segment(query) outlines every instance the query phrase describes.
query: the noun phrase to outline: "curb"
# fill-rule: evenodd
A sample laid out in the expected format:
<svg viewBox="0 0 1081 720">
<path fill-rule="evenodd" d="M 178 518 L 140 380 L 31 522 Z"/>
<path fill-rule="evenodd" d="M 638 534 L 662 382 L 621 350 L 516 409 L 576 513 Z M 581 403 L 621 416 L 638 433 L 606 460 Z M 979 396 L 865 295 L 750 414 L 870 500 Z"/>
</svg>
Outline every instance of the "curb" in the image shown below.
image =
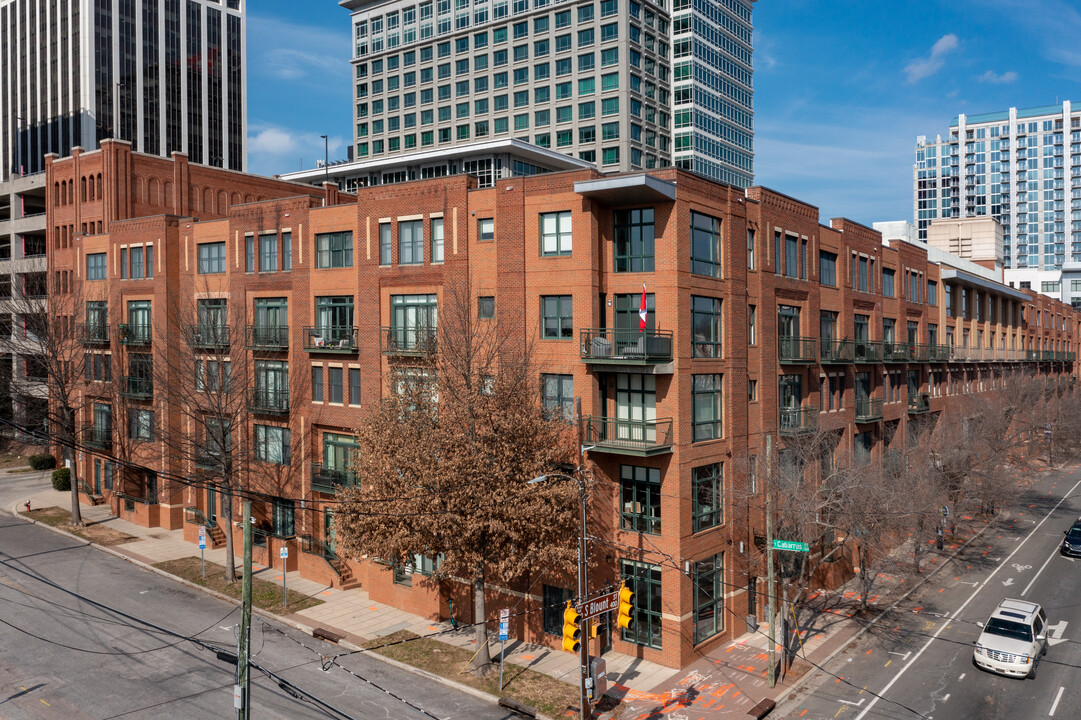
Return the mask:
<svg viewBox="0 0 1081 720">
<path fill-rule="evenodd" d="M 897 606 L 934 577 L 944 568 L 953 561 L 959 553 L 980 537 L 991 526 L 989 521 L 982 528 L 950 554 L 942 564 L 936 567 L 899 597 L 887 608 L 855 633 L 824 659 L 816 663 L 812 670 L 818 670 L 831 662 L 837 656 L 846 649 L 849 644 L 859 639 L 882 619 L 895 610 Z M 791 685 L 774 699 L 778 707 L 814 675 L 814 672 L 806 672 Z"/>
<path fill-rule="evenodd" d="M 139 567 L 231 604 L 238 605 L 239 601 L 206 587 L 173 575 L 142 561 L 108 547 L 84 539 L 47 524 L 24 516 L 17 511 L 18 503 L 8 510 L 12 515 L 30 524 L 38 525 L 55 533 L 133 564 Z M 454 689 L 497 706 L 500 698 L 484 691 L 455 681 L 374 652 L 368 652 L 363 648 L 349 641 L 341 641 L 336 645 L 351 652 L 358 652 L 394 667 Z M 251 611 L 263 618 L 277 621 L 314 638 L 313 632 L 314 628 L 253 606 Z M 556 720 L 538 712 L 536 716 L 539 720 Z"/>
</svg>

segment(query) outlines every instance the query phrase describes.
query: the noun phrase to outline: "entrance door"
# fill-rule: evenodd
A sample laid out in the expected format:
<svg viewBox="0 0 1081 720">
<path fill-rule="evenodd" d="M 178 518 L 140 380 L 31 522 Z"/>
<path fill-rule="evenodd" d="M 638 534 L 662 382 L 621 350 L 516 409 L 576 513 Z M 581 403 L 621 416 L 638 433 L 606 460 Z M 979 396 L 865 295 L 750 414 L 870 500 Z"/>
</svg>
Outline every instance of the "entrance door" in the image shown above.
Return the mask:
<svg viewBox="0 0 1081 720">
<path fill-rule="evenodd" d="M 274 408 L 288 408 L 287 404 L 289 388 L 288 377 L 288 364 L 280 361 L 256 361 L 256 374 L 255 379 L 256 395 L 260 402 L 265 403 L 265 407 Z"/>
<path fill-rule="evenodd" d="M 336 531 L 334 525 L 334 513 L 329 509 L 324 509 L 324 535 L 326 547 L 329 554 L 336 555 Z"/>
<path fill-rule="evenodd" d="M 95 495 L 101 495 L 101 482 L 102 468 L 100 460 L 95 459 L 94 464 L 94 491 Z"/>
<path fill-rule="evenodd" d="M 210 523 L 215 524 L 217 523 L 217 493 L 216 486 L 210 483 L 207 487 L 207 516 Z"/>
<path fill-rule="evenodd" d="M 782 428 L 798 428 L 800 424 L 800 406 L 802 399 L 802 376 L 797 374 L 779 376 L 779 400 L 780 424 Z"/>
<path fill-rule="evenodd" d="M 262 346 L 287 346 L 288 318 L 287 298 L 260 298 L 255 300 L 254 308 L 255 314 L 255 343 Z"/>
</svg>

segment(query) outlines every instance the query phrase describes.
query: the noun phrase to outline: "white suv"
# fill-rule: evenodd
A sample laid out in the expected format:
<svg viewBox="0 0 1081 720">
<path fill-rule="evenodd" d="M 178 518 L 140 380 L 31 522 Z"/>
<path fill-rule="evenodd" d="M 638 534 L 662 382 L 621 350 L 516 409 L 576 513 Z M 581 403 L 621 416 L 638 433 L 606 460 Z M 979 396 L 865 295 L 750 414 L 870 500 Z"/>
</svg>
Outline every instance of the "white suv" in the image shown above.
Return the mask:
<svg viewBox="0 0 1081 720">
<path fill-rule="evenodd" d="M 1038 659 L 1046 653 L 1048 645 L 1045 634 L 1046 616 L 1040 604 L 1014 599 L 1003 599 L 985 624 L 981 624 L 983 630 L 977 641 L 973 657 L 974 664 L 983 669 L 1008 676 L 1035 678 Z"/>
</svg>

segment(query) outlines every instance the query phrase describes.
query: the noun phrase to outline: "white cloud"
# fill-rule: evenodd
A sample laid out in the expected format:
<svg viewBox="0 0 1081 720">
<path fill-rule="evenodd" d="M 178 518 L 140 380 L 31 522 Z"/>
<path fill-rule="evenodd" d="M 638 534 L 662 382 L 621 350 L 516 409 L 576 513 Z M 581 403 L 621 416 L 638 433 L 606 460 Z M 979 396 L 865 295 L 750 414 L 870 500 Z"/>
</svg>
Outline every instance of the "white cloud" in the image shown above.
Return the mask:
<svg viewBox="0 0 1081 720">
<path fill-rule="evenodd" d="M 294 152 L 297 144 L 292 134 L 279 128 L 267 128 L 249 138 L 249 152 L 273 155 L 281 155 Z"/>
<path fill-rule="evenodd" d="M 959 46 L 959 38 L 954 34 L 950 33 L 940 38 L 933 46 L 929 56 L 912 61 L 904 69 L 909 84 L 915 83 L 938 72 L 945 63 L 945 56 Z"/>
<path fill-rule="evenodd" d="M 990 70 L 989 70 L 982 75 L 978 77 L 978 81 L 982 83 L 1001 84 L 1006 84 L 1015 82 L 1019 75 L 1014 71 L 1008 71 L 1000 75 Z"/>
<path fill-rule="evenodd" d="M 323 161 L 325 151 L 331 161 L 344 160 L 349 140 L 335 135 L 330 136 L 325 150 L 321 134 L 268 125 L 253 129 L 248 138 L 249 170 L 254 173 L 264 175 L 280 174 L 315 167 L 317 161 Z"/>
<path fill-rule="evenodd" d="M 249 52 L 250 71 L 257 75 L 262 73 L 281 80 L 322 84 L 328 81 L 339 89 L 350 74 L 351 44 L 348 26 L 336 31 L 284 21 L 271 17 L 252 15 L 248 20 Z"/>
</svg>

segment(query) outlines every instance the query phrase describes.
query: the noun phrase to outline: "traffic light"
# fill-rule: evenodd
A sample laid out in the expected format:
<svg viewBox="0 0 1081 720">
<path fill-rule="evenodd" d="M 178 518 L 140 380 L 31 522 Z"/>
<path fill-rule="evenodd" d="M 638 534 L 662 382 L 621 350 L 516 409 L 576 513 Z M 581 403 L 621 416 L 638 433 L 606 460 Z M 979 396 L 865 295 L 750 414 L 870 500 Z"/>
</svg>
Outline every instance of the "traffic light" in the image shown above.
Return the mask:
<svg viewBox="0 0 1081 720">
<path fill-rule="evenodd" d="M 633 625 L 633 607 L 634 593 L 625 583 L 621 583 L 618 598 L 618 612 L 617 623 L 618 627 L 627 630 L 632 629 Z"/>
<path fill-rule="evenodd" d="M 569 652 L 579 652 L 581 645 L 580 641 L 581 633 L 580 625 L 581 621 L 580 613 L 573 608 L 570 601 L 567 601 L 565 610 L 563 616 L 564 621 L 563 628 L 563 635 L 562 650 Z"/>
</svg>

